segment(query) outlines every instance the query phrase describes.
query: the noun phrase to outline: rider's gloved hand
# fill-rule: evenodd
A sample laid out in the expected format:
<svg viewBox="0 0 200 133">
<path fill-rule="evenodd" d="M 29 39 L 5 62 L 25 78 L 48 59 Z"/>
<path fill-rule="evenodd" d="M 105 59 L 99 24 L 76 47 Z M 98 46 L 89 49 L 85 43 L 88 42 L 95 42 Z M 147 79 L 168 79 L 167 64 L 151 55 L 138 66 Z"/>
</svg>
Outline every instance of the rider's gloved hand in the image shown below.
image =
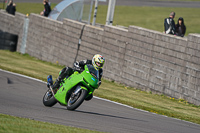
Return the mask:
<svg viewBox="0 0 200 133">
<path fill-rule="evenodd" d="M 81 69 L 80 65 L 79 67 L 79 62 L 77 60 L 74 64 L 74 67 L 75 71 L 80 71 Z"/>
</svg>

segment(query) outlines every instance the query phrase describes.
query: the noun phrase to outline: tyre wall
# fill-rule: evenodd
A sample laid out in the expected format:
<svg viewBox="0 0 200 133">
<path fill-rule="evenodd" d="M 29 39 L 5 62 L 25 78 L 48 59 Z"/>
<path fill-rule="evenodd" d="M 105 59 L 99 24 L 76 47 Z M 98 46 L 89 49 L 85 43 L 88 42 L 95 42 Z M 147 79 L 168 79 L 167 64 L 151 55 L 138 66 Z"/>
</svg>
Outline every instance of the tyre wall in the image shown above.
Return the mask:
<svg viewBox="0 0 200 133">
<path fill-rule="evenodd" d="M 16 35 L 6 32 L 4 32 L 0 30 L 0 49 L 9 50 L 13 52 L 16 51 L 17 43 L 18 39 L 18 35 Z"/>
<path fill-rule="evenodd" d="M 23 33 L 23 29 L 24 23 L 25 15 L 24 15 L 20 13 L 16 12 L 16 15 L 15 16 L 11 15 L 6 12 L 4 11 L 6 10 L 0 10 L 0 30 L 4 31 L 2 32 L 6 32 L 16 35 L 18 35 L 17 50 L 18 52 L 21 46 Z"/>
<path fill-rule="evenodd" d="M 188 101 L 200 106 L 200 34 L 190 34 L 185 38 L 167 35 L 156 31 L 150 30 L 135 26 L 129 26 L 128 29 L 124 29 L 113 26 L 105 26 L 102 28 L 95 27 L 71 20 L 66 19 L 62 22 L 55 21 L 32 13 L 29 18 L 28 37 L 27 36 L 26 53 L 27 53 L 42 60 L 49 61 L 53 63 L 59 62 L 58 63 L 63 65 L 72 66 L 74 60 L 91 59 L 94 54 L 99 53 L 105 56 L 106 60 L 104 68 L 104 77 L 133 87 L 147 91 L 151 91 L 155 93 L 165 94 L 172 97 L 179 98 L 183 98 Z M 21 15 L 12 16 L 4 12 L 0 11 L 0 30 L 3 30 L 7 32 L 15 33 L 19 35 L 18 43 L 20 42 L 20 38 L 22 34 L 22 28 L 25 16 Z M 14 28 L 10 28 L 6 24 L 15 25 L 13 21 L 18 22 L 19 26 L 10 26 Z"/>
</svg>

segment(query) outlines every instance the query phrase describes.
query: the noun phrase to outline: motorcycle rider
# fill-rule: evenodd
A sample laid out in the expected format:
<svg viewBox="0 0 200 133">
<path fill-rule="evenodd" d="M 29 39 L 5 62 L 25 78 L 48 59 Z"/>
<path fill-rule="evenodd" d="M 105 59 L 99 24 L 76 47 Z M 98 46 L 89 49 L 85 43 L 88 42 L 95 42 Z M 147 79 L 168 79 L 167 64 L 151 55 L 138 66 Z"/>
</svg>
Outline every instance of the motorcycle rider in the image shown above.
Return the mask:
<svg viewBox="0 0 200 133">
<path fill-rule="evenodd" d="M 84 71 L 84 67 L 86 64 L 90 64 L 94 66 L 99 72 L 99 87 L 101 84 L 101 79 L 103 74 L 103 70 L 102 68 L 105 62 L 105 58 L 101 55 L 99 54 L 97 54 L 93 56 L 92 60 L 83 60 L 78 62 L 77 60 L 74 64 L 75 69 L 81 72 Z M 66 67 L 64 68 L 60 71 L 59 75 L 54 84 L 53 83 L 51 75 L 50 74 L 47 78 L 48 81 L 47 86 L 48 87 L 52 86 L 50 87 L 54 90 L 52 91 L 56 91 L 56 89 L 60 87 L 60 83 L 62 82 L 65 77 L 67 78 L 73 74 L 75 70 L 70 67 Z M 93 96 L 93 94 L 92 94 L 86 99 L 84 100 L 91 100 Z"/>
</svg>

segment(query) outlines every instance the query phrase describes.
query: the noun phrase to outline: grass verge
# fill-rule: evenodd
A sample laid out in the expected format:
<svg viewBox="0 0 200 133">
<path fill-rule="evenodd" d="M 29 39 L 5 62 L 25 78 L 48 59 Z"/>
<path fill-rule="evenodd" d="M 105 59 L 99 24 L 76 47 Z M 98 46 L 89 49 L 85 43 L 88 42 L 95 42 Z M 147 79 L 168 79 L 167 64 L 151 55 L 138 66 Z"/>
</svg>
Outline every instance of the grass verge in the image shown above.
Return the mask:
<svg viewBox="0 0 200 133">
<path fill-rule="evenodd" d="M 37 121 L 25 118 L 21 118 L 7 115 L 1 114 L 0 115 L 0 132 L 3 133 L 39 133 L 100 133 L 100 132 L 83 129 L 71 127 L 69 127 L 61 125 L 52 124 L 50 123 Z"/>
<path fill-rule="evenodd" d="M 102 84 L 99 89 L 95 91 L 95 96 L 96 96 L 108 99 L 128 105 L 129 105 L 136 108 L 146 110 L 150 112 L 180 119 L 200 124 L 200 106 L 196 106 L 192 104 L 189 103 L 183 99 L 176 99 L 163 95 L 159 95 L 153 94 L 135 89 L 136 88 L 127 87 L 121 84 L 116 83 L 103 79 Z M 47 62 L 41 61 L 26 54 L 24 55 L 16 52 L 12 52 L 1 50 L 0 51 L 0 61 L 1 59 L 0 68 L 2 69 L 26 75 L 46 81 L 46 79 L 47 75 L 52 74 L 54 78 L 55 79 L 58 75 L 59 71 L 65 66 L 60 66 L 60 65 Z"/>
</svg>

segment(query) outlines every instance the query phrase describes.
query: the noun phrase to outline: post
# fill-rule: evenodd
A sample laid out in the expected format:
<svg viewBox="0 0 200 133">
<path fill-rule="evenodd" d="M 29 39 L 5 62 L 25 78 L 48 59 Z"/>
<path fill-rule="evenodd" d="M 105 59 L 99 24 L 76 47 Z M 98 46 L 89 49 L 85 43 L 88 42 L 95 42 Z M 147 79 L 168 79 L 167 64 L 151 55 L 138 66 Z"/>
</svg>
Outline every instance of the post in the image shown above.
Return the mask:
<svg viewBox="0 0 200 133">
<path fill-rule="evenodd" d="M 88 24 L 90 24 L 92 11 L 93 7 L 93 1 L 95 0 L 91 0 L 90 11 L 89 13 Z"/>
<path fill-rule="evenodd" d="M 93 21 L 92 25 L 95 25 L 97 13 L 98 5 L 98 1 L 100 0 L 95 0 L 95 5 L 94 14 Z"/>
<path fill-rule="evenodd" d="M 29 20 L 28 16 L 27 15 L 24 19 L 23 33 L 22 38 L 22 43 L 20 48 L 20 52 L 23 54 L 25 54 L 26 48 L 27 36 L 28 32 Z"/>
<path fill-rule="evenodd" d="M 80 15 L 78 19 L 78 21 L 80 21 L 81 23 L 83 14 L 84 6 L 84 1 L 82 1 L 82 6 Z"/>
<path fill-rule="evenodd" d="M 113 24 L 113 20 L 115 8 L 116 0 L 109 0 L 109 2 L 107 14 L 106 25 L 112 25 Z"/>
<path fill-rule="evenodd" d="M 3 2 L 3 10 L 5 5 L 5 0 Z"/>
</svg>

